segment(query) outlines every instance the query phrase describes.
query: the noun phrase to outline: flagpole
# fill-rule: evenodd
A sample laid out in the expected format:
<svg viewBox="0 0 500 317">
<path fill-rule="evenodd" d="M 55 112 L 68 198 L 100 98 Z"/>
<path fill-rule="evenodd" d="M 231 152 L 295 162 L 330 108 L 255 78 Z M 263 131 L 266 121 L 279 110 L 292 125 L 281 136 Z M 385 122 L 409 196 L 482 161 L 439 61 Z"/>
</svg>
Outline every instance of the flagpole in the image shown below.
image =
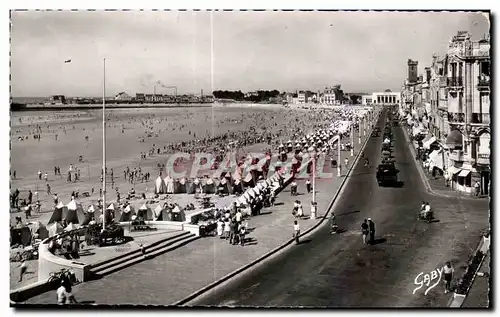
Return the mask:
<svg viewBox="0 0 500 317">
<path fill-rule="evenodd" d="M 103 231 L 105 230 L 106 222 L 106 131 L 105 108 L 105 84 L 106 74 L 105 70 L 106 62 L 105 64 L 106 59 L 104 57 L 103 62 L 103 99 L 102 104 L 103 102 L 102 115 L 103 137 L 103 144 L 102 142 L 103 150 L 103 164 L 102 168 L 103 178 L 102 184 L 103 188 L 103 195 L 102 199 L 103 203 Z"/>
</svg>

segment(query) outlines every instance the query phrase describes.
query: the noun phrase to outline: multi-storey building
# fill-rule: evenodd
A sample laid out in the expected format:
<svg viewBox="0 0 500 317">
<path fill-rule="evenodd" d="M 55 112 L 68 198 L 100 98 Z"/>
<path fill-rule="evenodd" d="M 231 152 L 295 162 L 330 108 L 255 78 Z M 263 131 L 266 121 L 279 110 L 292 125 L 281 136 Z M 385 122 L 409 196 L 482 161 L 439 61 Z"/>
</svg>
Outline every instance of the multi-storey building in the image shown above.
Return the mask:
<svg viewBox="0 0 500 317">
<path fill-rule="evenodd" d="M 452 181 L 457 190 L 471 192 L 476 182 L 480 182 L 482 194 L 488 194 L 491 175 L 490 170 L 490 41 L 486 38 L 476 42 L 471 41 L 469 32 L 461 31 L 450 41 L 448 52 L 448 64 L 446 69 L 448 92 L 448 121 L 450 128 L 447 142 L 450 146 L 450 154 Z"/>
<path fill-rule="evenodd" d="M 421 114 L 417 112 L 420 104 L 425 105 L 425 115 L 428 119 L 428 133 L 427 140 L 433 138 L 443 155 L 443 168 L 450 178 L 452 187 L 456 190 L 470 193 L 474 191 L 474 186 L 479 183 L 481 194 L 488 195 L 490 190 L 490 80 L 490 43 L 488 37 L 478 41 L 472 41 L 468 32 L 459 32 L 451 39 L 446 55 L 441 58 L 434 54 L 431 66 L 425 70 L 425 78 L 419 77 L 415 80 L 415 75 L 416 62 L 408 60 L 408 79 L 405 83 L 401 95 L 401 111 L 422 118 Z"/>
</svg>

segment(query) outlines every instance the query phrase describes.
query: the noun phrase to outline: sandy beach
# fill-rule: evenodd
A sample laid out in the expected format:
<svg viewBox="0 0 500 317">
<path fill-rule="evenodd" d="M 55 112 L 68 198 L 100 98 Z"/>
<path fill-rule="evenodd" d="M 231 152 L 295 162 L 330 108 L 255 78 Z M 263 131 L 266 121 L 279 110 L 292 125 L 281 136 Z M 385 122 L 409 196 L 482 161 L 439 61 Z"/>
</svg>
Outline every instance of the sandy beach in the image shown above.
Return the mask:
<svg viewBox="0 0 500 317">
<path fill-rule="evenodd" d="M 140 167 L 145 172 L 150 172 L 153 180 L 157 175 L 157 163 L 165 164 L 168 159 L 166 154 L 155 154 L 141 160 L 140 153 L 149 151 L 153 145 L 157 148 L 162 148 L 170 142 L 181 142 L 225 134 L 237 131 L 253 131 L 248 135 L 255 135 L 267 132 L 276 133 L 281 130 L 282 137 L 273 140 L 274 145 L 287 141 L 291 134 L 299 130 L 310 132 L 315 124 L 325 124 L 325 113 L 299 111 L 283 108 L 277 105 L 265 105 L 251 106 L 234 104 L 229 107 L 225 106 L 217 106 L 210 108 L 134 109 L 115 109 L 107 111 L 107 167 L 114 170 L 115 184 L 123 194 L 133 186 L 138 193 L 146 191 L 152 193 L 154 187 L 153 182 L 130 184 L 124 181 L 123 172 L 126 167 Z M 46 184 L 50 185 L 52 193 L 57 193 L 64 204 L 69 202 L 71 191 L 90 192 L 94 187 L 94 195 L 82 201 L 84 204 L 97 201 L 101 187 L 100 172 L 102 165 L 102 111 L 96 110 L 53 113 L 40 111 L 32 113 L 27 112 L 11 114 L 11 172 L 16 171 L 16 179 L 11 180 L 11 190 L 20 189 L 22 199 L 27 197 L 28 190 L 32 190 L 36 201 L 36 191 L 42 204 L 42 211 L 52 211 L 52 195 L 46 194 Z M 66 183 L 66 173 L 70 164 L 81 171 L 80 180 L 74 183 Z M 48 173 L 48 182 L 38 179 L 37 170 Z M 108 200 L 116 199 L 114 192 L 108 183 Z M 54 165 L 61 168 L 61 176 L 54 176 Z M 246 147 L 254 151 L 264 147 L 257 144 Z M 32 138 L 39 130 L 41 136 L 40 140 Z M 45 224 L 48 213 L 38 219 Z M 83 164 L 77 161 L 80 155 L 84 158 Z M 145 142 L 138 142 L 142 137 Z"/>
</svg>

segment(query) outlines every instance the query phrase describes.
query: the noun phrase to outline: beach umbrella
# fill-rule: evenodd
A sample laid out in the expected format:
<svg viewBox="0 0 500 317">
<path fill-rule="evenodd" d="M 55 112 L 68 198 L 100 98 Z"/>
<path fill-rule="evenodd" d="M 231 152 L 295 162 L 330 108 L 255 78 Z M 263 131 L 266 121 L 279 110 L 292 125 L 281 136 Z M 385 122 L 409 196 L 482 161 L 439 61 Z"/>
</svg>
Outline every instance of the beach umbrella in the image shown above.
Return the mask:
<svg viewBox="0 0 500 317">
<path fill-rule="evenodd" d="M 107 208 L 106 210 L 114 211 L 115 209 L 114 205 L 112 202 Z"/>
</svg>

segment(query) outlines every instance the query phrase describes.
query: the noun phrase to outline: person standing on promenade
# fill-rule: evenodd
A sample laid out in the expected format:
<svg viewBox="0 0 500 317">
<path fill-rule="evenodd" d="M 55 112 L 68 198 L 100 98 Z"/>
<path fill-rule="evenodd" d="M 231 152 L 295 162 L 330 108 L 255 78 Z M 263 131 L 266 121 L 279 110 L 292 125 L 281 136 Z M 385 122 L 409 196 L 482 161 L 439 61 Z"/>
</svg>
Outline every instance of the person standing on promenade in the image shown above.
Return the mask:
<svg viewBox="0 0 500 317">
<path fill-rule="evenodd" d="M 363 244 L 367 245 L 367 238 L 369 231 L 369 227 L 367 221 L 367 219 L 364 219 L 364 221 L 361 226 L 362 236 L 363 240 Z"/>
<path fill-rule="evenodd" d="M 370 244 L 374 244 L 375 238 L 375 225 L 371 218 L 368 218 L 369 233 L 370 237 L 369 238 L 369 242 Z"/>
<path fill-rule="evenodd" d="M 20 270 L 19 277 L 19 282 L 22 282 L 23 277 L 25 274 L 27 270 L 26 260 L 25 262 L 24 258 L 21 262 L 20 267 L 19 265 Z"/>
<path fill-rule="evenodd" d="M 300 227 L 300 226 L 297 220 L 295 220 L 294 223 L 293 227 L 294 229 L 294 236 L 293 234 L 296 244 L 299 244 Z"/>
<path fill-rule="evenodd" d="M 450 262 L 446 262 L 446 264 L 443 268 L 444 277 L 445 285 L 445 294 L 451 291 L 451 283 L 453 275 L 454 269 L 451 264 Z"/>
<path fill-rule="evenodd" d="M 306 188 L 309 195 L 311 193 L 312 185 L 311 187 L 311 182 L 308 178 L 306 182 Z"/>
</svg>

